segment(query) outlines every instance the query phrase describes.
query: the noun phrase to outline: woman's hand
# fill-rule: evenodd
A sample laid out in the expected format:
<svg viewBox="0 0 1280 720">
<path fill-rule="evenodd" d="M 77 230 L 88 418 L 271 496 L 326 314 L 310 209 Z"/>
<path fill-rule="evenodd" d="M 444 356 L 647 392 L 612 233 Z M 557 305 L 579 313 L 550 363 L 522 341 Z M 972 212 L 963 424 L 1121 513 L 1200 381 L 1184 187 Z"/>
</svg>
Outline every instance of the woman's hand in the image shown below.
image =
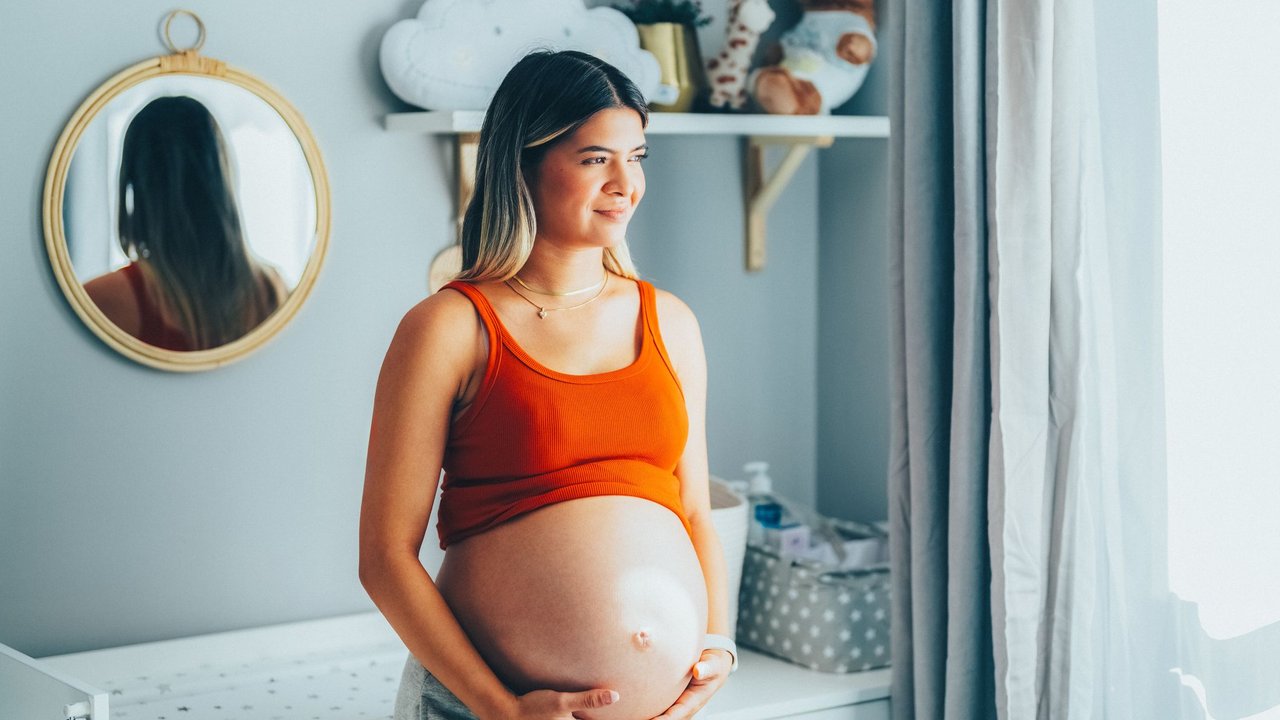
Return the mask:
<svg viewBox="0 0 1280 720">
<path fill-rule="evenodd" d="M 587 691 L 566 693 L 552 690 L 536 690 L 517 697 L 515 708 L 509 717 L 523 719 L 554 720 L 571 720 L 575 718 L 574 712 L 597 709 L 610 705 L 618 700 L 618 693 L 611 690 L 596 689 Z"/>
<path fill-rule="evenodd" d="M 732 666 L 732 657 L 728 651 L 716 649 L 708 649 L 703 651 L 699 661 L 693 668 L 693 677 L 688 686 L 671 707 L 655 720 L 686 720 L 690 718 L 702 708 L 726 681 Z"/>
</svg>

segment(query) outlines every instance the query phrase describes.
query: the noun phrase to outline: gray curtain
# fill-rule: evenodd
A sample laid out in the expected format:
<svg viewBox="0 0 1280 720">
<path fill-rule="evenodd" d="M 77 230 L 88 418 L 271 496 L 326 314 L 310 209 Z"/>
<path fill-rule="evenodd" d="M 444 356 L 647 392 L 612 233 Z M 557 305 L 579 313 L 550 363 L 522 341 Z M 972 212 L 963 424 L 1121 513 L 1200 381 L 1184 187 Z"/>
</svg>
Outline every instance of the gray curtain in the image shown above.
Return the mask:
<svg viewBox="0 0 1280 720">
<path fill-rule="evenodd" d="M 892 704 L 894 720 L 996 717 L 987 514 L 987 482 L 990 405 L 986 234 L 985 0 L 896 0 L 890 3 L 881 32 L 890 38 L 890 223 L 891 357 L 892 367 L 889 502 L 893 579 Z"/>
</svg>

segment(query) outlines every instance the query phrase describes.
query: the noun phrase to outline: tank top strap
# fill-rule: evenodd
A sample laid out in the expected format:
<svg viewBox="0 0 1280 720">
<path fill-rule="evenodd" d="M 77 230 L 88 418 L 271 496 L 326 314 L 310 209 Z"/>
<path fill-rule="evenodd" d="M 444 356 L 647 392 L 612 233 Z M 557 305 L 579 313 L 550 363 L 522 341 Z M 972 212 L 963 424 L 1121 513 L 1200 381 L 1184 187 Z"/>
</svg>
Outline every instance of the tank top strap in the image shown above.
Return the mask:
<svg viewBox="0 0 1280 720">
<path fill-rule="evenodd" d="M 656 305 L 656 292 L 654 286 L 646 281 L 638 279 L 636 281 L 639 287 L 641 302 L 641 306 L 647 333 L 652 340 L 654 346 L 677 385 L 683 394 L 683 388 L 661 336 Z"/>
<path fill-rule="evenodd" d="M 501 359 L 501 355 L 503 343 L 501 335 L 504 331 L 495 311 L 485 295 L 479 289 L 464 281 L 454 280 L 441 287 L 440 290 L 451 289 L 458 291 L 469 299 L 482 319 L 488 343 L 488 351 L 484 375 L 477 393 L 471 404 L 459 417 L 455 418 L 451 428 L 451 433 L 459 433 L 469 426 L 485 402 L 494 385 Z"/>
<path fill-rule="evenodd" d="M 441 287 L 440 290 L 452 289 L 460 292 L 470 300 L 477 311 L 481 315 L 489 343 L 489 366 L 493 366 L 500 348 L 503 328 L 496 312 L 486 297 L 479 289 L 464 281 L 454 280 Z"/>
</svg>

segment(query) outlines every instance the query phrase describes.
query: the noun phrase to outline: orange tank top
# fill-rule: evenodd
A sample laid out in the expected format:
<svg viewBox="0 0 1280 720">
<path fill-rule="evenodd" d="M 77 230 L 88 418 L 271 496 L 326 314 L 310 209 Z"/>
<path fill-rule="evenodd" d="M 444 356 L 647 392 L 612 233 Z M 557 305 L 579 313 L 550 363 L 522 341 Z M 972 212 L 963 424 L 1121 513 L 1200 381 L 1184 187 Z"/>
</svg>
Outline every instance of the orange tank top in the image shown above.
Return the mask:
<svg viewBox="0 0 1280 720">
<path fill-rule="evenodd" d="M 483 381 L 471 405 L 452 423 L 442 463 L 444 471 L 437 526 L 441 548 L 543 506 L 567 500 L 600 495 L 622 495 L 648 499 L 673 511 L 689 532 L 675 469 L 687 443 L 688 419 L 682 390 L 659 333 L 653 285 L 639 280 L 640 314 L 637 330 L 640 352 L 629 367 L 584 376 L 557 372 L 538 363 L 515 342 L 482 292 L 466 283 L 454 280 L 443 287 L 463 292 L 475 306 L 487 332 L 489 349 Z"/>
</svg>

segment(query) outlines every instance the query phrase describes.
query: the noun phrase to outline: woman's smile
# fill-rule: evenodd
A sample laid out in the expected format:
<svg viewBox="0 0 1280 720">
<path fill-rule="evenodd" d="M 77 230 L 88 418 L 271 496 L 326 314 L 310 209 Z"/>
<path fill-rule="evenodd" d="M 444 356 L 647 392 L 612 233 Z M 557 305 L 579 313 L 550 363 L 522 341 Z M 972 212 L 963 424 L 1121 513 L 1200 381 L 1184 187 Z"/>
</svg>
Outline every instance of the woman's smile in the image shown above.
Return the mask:
<svg viewBox="0 0 1280 720">
<path fill-rule="evenodd" d="M 614 209 L 612 210 L 595 210 L 596 213 L 613 222 L 626 222 L 629 218 L 627 209 Z"/>
</svg>

